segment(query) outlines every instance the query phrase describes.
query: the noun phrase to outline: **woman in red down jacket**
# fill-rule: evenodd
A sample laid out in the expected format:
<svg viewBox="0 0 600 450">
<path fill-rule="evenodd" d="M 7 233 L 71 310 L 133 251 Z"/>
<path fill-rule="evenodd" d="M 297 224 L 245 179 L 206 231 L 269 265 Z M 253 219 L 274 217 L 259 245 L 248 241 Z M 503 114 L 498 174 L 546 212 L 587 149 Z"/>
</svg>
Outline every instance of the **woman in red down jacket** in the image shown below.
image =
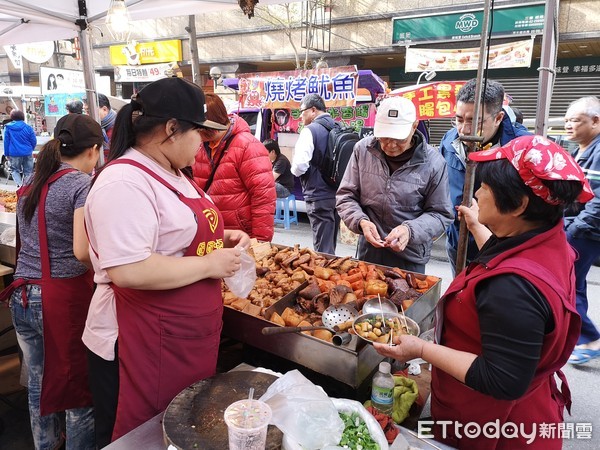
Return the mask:
<svg viewBox="0 0 600 450">
<path fill-rule="evenodd" d="M 206 93 L 207 119 L 228 126 L 227 131 L 220 131 L 207 129 L 201 130 L 203 145 L 198 152 L 192 169 L 195 180 L 204 191 L 208 193 L 223 215 L 225 229 L 241 229 L 251 236 L 262 241 L 271 241 L 274 231 L 274 214 L 276 198 L 275 184 L 268 152 L 261 142 L 252 135 L 249 127 L 245 120 L 234 114 L 228 115 L 224 103 L 216 94 Z M 214 169 L 214 176 L 210 179 Z"/>
</svg>

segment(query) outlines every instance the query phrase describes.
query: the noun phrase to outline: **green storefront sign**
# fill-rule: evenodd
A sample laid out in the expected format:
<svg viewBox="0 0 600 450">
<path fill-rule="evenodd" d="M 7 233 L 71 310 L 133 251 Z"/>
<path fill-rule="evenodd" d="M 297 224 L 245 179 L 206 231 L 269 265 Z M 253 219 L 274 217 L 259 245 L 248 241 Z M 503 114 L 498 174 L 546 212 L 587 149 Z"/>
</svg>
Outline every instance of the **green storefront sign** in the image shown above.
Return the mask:
<svg viewBox="0 0 600 450">
<path fill-rule="evenodd" d="M 406 18 L 392 18 L 393 25 L 392 44 L 397 45 L 418 44 L 445 41 L 457 41 L 479 39 L 482 31 L 483 10 L 474 10 L 460 13 Z M 493 10 L 493 20 L 492 37 L 520 37 L 536 34 L 541 34 L 543 30 L 545 8 L 544 4 L 510 7 Z"/>
</svg>

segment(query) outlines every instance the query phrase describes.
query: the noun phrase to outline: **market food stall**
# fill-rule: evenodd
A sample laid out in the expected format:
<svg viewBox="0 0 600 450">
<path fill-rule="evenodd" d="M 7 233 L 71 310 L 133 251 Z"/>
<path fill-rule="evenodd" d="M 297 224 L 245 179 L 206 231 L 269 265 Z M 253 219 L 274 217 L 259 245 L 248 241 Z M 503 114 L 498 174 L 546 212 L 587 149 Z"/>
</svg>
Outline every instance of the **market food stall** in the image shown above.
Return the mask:
<svg viewBox="0 0 600 450">
<path fill-rule="evenodd" d="M 273 246 L 271 253 L 258 262 L 280 259 L 280 264 L 270 264 L 272 273 L 278 270 L 305 281 L 272 304 L 264 303 L 260 296 L 250 301 L 237 303 L 225 292 L 226 307 L 224 314 L 224 334 L 251 346 L 293 362 L 318 373 L 332 378 L 354 389 L 358 395 L 383 358 L 372 347 L 354 335 L 348 343 L 339 346 L 315 336 L 302 333 L 263 335 L 261 329 L 275 325 L 270 320 L 275 313 L 281 318 L 287 308 L 295 308 L 309 284 L 317 285 L 317 296 L 330 289 L 329 296 L 339 292 L 339 286 L 346 286 L 347 280 L 354 280 L 354 287 L 364 285 L 362 292 L 352 291 L 353 295 L 360 294 L 362 298 L 375 295 L 357 267 L 372 267 L 372 280 L 383 284 L 382 296 L 394 297 L 395 291 L 390 290 L 393 274 L 401 275 L 388 268 L 360 263 L 349 258 L 339 258 L 318 254 L 307 249 L 295 249 Z M 429 330 L 433 323 L 433 313 L 441 292 L 441 279 L 430 276 L 430 284 L 422 284 L 421 293 L 403 282 L 402 286 L 413 290 L 413 298 L 403 297 L 407 316 L 417 322 L 423 331 Z M 327 278 L 339 278 L 338 283 L 315 276 L 322 267 L 314 264 L 328 264 L 330 271 Z M 296 326 L 309 315 L 300 313 L 297 318 L 284 324 Z M 297 262 L 304 260 L 309 264 L 307 256 L 313 256 L 312 276 L 306 276 L 306 271 L 311 271 L 311 266 Z M 424 278 L 421 274 L 405 273 L 409 279 Z M 308 325 L 318 325 L 318 318 L 314 319 Z M 294 261 L 294 252 L 299 255 Z M 283 283 L 281 278 L 276 283 Z M 399 290 L 397 296 L 403 294 Z"/>
<path fill-rule="evenodd" d="M 351 258 L 320 254 L 298 245 L 291 247 L 266 243 L 258 243 L 253 246 L 256 263 L 257 281 L 247 298 L 236 297 L 224 287 L 224 335 L 236 343 L 235 356 L 227 355 L 229 342 L 222 346 L 218 373 L 210 379 L 196 383 L 182 391 L 165 411 L 110 445 L 108 449 L 141 448 L 191 448 L 195 442 L 199 448 L 226 448 L 226 431 L 221 412 L 230 403 L 248 396 L 248 387 L 254 387 L 257 399 L 275 378 L 262 372 L 284 374 L 296 368 L 316 385 L 321 386 L 330 397 L 356 399 L 362 402 L 368 398 L 371 377 L 382 358 L 369 343 L 352 334 L 351 341 L 338 346 L 328 340 L 327 336 L 299 333 L 264 336 L 262 328 L 283 327 L 282 323 L 271 322 L 278 316 L 291 320 L 285 312 L 289 308 L 302 317 L 298 302 L 309 302 L 311 288 L 317 286 L 319 299 L 327 298 L 330 303 L 334 288 L 348 284 L 358 289 L 342 290 L 342 301 L 355 301 L 353 296 L 362 296 L 356 306 L 374 294 L 368 294 L 366 281 L 403 280 L 411 290 L 402 298 L 387 282 L 370 284 L 368 293 L 378 288 L 380 294 L 397 300 L 401 305 L 407 305 L 406 314 L 418 322 L 423 331 L 431 329 L 434 310 L 440 295 L 441 281 L 438 277 L 418 275 L 389 268 L 367 264 Z M 419 417 L 423 406 L 422 401 L 414 404 L 404 424 L 409 428 L 400 427 L 402 438 L 418 448 L 428 448 L 426 443 L 410 432 Z M 406 375 L 416 381 L 420 393 L 425 400 L 429 393 L 430 374 L 427 364 L 421 364 L 421 375 Z M 267 448 L 282 448 L 282 435 L 271 425 Z M 233 376 L 233 372 L 256 369 L 260 373 L 248 372 Z M 223 358 L 234 362 L 230 367 L 224 367 Z M 308 313 L 303 320 L 315 320 Z M 411 288 L 409 282 L 422 291 Z M 202 405 L 210 409 L 203 412 Z M 417 297 L 410 298 L 416 291 Z M 214 433 L 221 433 L 218 439 Z"/>
</svg>

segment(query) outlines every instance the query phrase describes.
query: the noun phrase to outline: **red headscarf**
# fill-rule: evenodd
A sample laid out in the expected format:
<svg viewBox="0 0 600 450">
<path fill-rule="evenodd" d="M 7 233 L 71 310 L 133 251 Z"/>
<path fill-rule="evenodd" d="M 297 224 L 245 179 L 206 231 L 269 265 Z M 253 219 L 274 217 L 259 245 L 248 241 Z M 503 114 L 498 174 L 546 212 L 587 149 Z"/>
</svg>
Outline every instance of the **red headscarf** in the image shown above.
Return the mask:
<svg viewBox="0 0 600 450">
<path fill-rule="evenodd" d="M 550 204 L 556 205 L 560 204 L 561 200 L 553 197 L 548 189 L 540 180 L 568 180 L 579 181 L 584 188 L 577 199 L 580 203 L 584 203 L 594 198 L 594 194 L 582 170 L 575 160 L 561 147 L 555 143 L 541 136 L 529 135 L 514 139 L 502 147 L 470 153 L 469 158 L 474 161 L 491 161 L 501 159 L 508 159 L 518 172 L 523 182 L 533 190 L 534 194 Z"/>
</svg>

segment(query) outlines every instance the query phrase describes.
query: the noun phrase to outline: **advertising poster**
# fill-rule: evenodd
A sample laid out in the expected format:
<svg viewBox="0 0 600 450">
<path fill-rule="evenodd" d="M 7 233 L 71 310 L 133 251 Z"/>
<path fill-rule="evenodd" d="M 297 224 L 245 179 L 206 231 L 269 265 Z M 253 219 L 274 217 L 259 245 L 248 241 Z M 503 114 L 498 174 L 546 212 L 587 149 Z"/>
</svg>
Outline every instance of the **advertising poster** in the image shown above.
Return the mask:
<svg viewBox="0 0 600 450">
<path fill-rule="evenodd" d="M 66 108 L 67 103 L 77 100 L 81 101 L 85 104 L 87 101 L 86 94 L 83 92 L 79 93 L 75 93 L 63 94 L 59 93 L 53 94 L 48 94 L 44 96 L 44 104 L 45 116 L 57 116 L 61 117 L 67 114 L 68 112 Z"/>
<path fill-rule="evenodd" d="M 438 72 L 446 71 L 477 70 L 479 61 L 479 48 L 457 49 L 444 49 L 418 48 L 408 47 L 406 53 L 405 72 L 422 72 L 426 70 L 434 70 Z M 533 42 L 531 38 L 527 40 L 490 46 L 489 59 L 489 69 L 525 67 L 530 67 L 533 53 Z"/>
<path fill-rule="evenodd" d="M 83 72 L 81 71 L 63 69 L 41 66 L 40 69 L 40 85 L 43 95 L 61 93 L 76 93 L 85 92 L 85 84 Z"/>
<path fill-rule="evenodd" d="M 355 66 L 340 67 L 309 70 L 303 70 L 276 72 L 268 72 L 257 74 L 241 74 L 238 79 L 239 84 L 240 104 L 241 108 L 298 108 L 301 100 L 306 94 L 315 93 L 323 97 L 327 107 L 355 106 L 356 102 L 358 82 L 358 72 Z"/>
<path fill-rule="evenodd" d="M 355 106 L 348 106 L 334 107 L 326 108 L 331 117 L 335 120 L 353 128 L 358 132 L 364 127 L 370 127 L 374 126 L 376 110 L 375 104 L 371 103 L 367 103 Z M 274 123 L 273 127 L 275 132 L 294 133 L 301 131 L 302 127 L 300 120 L 301 113 L 299 109 L 294 109 L 280 108 L 273 111 Z"/>
</svg>

